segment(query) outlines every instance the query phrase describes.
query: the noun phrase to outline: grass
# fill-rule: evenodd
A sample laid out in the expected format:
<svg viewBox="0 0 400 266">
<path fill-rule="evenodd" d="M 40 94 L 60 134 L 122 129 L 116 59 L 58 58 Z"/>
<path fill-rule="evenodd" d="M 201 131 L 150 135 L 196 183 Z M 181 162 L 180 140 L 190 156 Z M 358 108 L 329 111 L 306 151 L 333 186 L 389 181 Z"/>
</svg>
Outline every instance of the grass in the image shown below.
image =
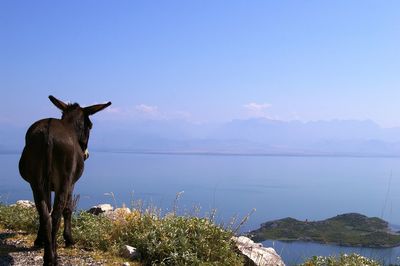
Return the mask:
<svg viewBox="0 0 400 266">
<path fill-rule="evenodd" d="M 348 254 L 343 254 L 339 256 L 330 256 L 326 257 L 320 256 L 315 256 L 302 264 L 299 266 L 362 266 L 377 266 L 382 265 L 376 261 L 366 258 L 357 254 L 353 254 L 347 255 Z"/>
<path fill-rule="evenodd" d="M 175 211 L 164 215 L 156 208 L 148 208 L 143 210 L 137 209 L 128 214 L 122 215 L 114 219 L 110 219 L 103 216 L 96 216 L 83 211 L 78 212 L 73 215 L 72 228 L 74 238 L 76 242 L 75 247 L 100 253 L 105 252 L 109 254 L 118 255 L 123 245 L 135 246 L 141 255 L 140 263 L 147 265 L 243 265 L 243 258 L 236 253 L 235 246 L 231 238 L 234 234 L 233 230 L 225 229 L 215 224 L 212 218 L 208 218 L 193 216 L 177 216 Z M 0 227 L 16 230 L 21 230 L 35 235 L 39 225 L 35 208 L 25 208 L 17 206 L 11 206 L 0 204 Z M 62 238 L 60 229 L 59 240 L 59 246 L 62 246 Z"/>
<path fill-rule="evenodd" d="M 122 265 L 127 260 L 108 252 L 104 252 L 97 250 L 90 251 L 79 248 L 64 248 L 61 244 L 57 250 L 59 255 L 68 257 L 77 258 L 76 265 L 82 265 L 78 258 L 89 257 L 96 261 L 107 261 L 107 265 Z M 16 241 L 23 246 L 28 248 L 33 246 L 34 241 L 36 237 L 36 234 L 28 233 L 21 231 L 15 231 L 11 234 L 6 237 L 7 239 Z M 0 245 L 0 256 L 7 256 L 11 252 L 21 252 L 21 250 L 15 247 L 6 245 Z M 130 262 L 130 266 L 142 266 L 143 264 L 139 262 Z M 0 232 L 8 229 L 0 224 Z M 43 251 L 42 249 L 41 255 L 43 255 Z M 71 263 L 75 263 L 72 259 Z"/>
<path fill-rule="evenodd" d="M 0 203 L 0 226 L 4 226 L 2 227 L 13 230 L 21 230 L 30 233 L 35 233 L 39 225 L 38 216 L 35 208 L 25 208 L 18 206 L 11 206 L 4 205 Z"/>
</svg>

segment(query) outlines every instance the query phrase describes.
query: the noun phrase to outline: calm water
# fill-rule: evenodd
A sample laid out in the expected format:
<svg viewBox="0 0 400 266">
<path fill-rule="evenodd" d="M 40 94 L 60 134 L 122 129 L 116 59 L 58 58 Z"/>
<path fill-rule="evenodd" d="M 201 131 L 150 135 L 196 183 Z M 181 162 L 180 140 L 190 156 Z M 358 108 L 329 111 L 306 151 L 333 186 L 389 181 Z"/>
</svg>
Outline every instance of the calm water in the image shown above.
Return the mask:
<svg viewBox="0 0 400 266">
<path fill-rule="evenodd" d="M 188 155 L 157 155 L 92 152 L 83 176 L 76 186 L 75 193 L 81 195 L 80 208 L 86 208 L 99 203 L 114 203 L 113 198 L 105 194 L 113 191 L 117 205 L 130 204 L 132 199 L 141 199 L 150 204 L 154 204 L 165 209 L 171 209 L 177 192 L 184 191 L 179 204 L 180 211 L 192 212 L 193 206 L 201 206 L 203 213 L 217 207 L 219 221 L 227 222 L 236 215 L 241 219 L 255 207 L 256 211 L 241 231 L 246 231 L 257 228 L 264 221 L 282 218 L 290 216 L 302 220 L 318 220 L 349 212 L 357 212 L 370 216 L 382 217 L 394 224 L 400 224 L 400 158 L 353 158 L 331 157 L 283 157 Z M 353 249 L 308 243 L 287 243 L 266 241 L 270 245 L 274 245 L 287 264 L 300 263 L 304 258 L 314 255 L 324 255 L 346 253 L 355 251 L 390 263 L 399 262 L 400 249 Z M 18 199 L 32 199 L 29 187 L 19 176 L 17 164 L 20 156 L 16 154 L 0 155 L 0 189 L 1 201 L 11 203 Z"/>
</svg>

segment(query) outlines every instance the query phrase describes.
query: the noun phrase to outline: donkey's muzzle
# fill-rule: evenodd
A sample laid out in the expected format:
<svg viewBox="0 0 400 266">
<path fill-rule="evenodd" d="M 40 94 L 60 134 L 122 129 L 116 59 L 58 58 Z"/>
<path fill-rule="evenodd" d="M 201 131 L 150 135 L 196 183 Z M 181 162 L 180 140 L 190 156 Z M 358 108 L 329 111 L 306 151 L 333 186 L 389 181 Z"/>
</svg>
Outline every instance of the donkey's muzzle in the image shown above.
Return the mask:
<svg viewBox="0 0 400 266">
<path fill-rule="evenodd" d="M 84 152 L 84 160 L 88 159 L 89 157 L 89 152 L 87 148 Z"/>
</svg>

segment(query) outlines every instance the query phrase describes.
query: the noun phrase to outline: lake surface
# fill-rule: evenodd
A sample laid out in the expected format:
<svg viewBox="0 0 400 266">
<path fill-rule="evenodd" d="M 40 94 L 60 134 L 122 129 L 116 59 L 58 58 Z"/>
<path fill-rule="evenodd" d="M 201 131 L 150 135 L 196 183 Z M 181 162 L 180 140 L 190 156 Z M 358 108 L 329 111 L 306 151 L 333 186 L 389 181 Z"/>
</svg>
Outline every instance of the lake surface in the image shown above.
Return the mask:
<svg viewBox="0 0 400 266">
<path fill-rule="evenodd" d="M 183 191 L 178 205 L 181 213 L 192 213 L 195 206 L 201 206 L 201 215 L 217 208 L 217 221 L 227 223 L 236 215 L 239 220 L 255 209 L 248 222 L 240 230 L 247 231 L 258 228 L 261 223 L 270 220 L 291 217 L 301 220 L 322 220 L 343 213 L 356 212 L 385 219 L 393 224 L 400 224 L 400 158 L 309 157 L 237 156 L 197 155 L 170 155 L 91 152 L 91 156 L 86 163 L 84 174 L 75 187 L 75 193 L 81 195 L 79 208 L 86 208 L 99 203 L 115 204 L 114 200 L 108 193 L 113 192 L 117 206 L 124 204 L 130 206 L 132 200 L 139 199 L 167 210 L 172 210 L 176 193 Z M 266 241 L 269 246 L 273 244 L 288 265 L 298 263 L 313 255 L 325 255 L 357 252 L 387 263 L 399 263 L 400 249 L 355 249 L 309 243 L 289 243 Z M 12 203 L 19 199 L 33 199 L 28 184 L 20 178 L 18 171 L 19 154 L 1 154 L 0 159 L 0 201 L 8 203 Z"/>
</svg>

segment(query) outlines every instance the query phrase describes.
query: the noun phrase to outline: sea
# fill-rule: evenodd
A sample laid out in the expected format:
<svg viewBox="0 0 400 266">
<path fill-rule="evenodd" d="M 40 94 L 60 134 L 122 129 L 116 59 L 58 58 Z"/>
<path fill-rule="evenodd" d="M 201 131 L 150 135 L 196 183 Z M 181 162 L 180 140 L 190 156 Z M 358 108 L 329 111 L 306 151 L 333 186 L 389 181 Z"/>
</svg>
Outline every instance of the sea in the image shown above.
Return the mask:
<svg viewBox="0 0 400 266">
<path fill-rule="evenodd" d="M 332 217 L 340 214 L 354 212 L 387 220 L 393 228 L 399 228 L 400 222 L 400 158 L 390 157 L 288 156 L 234 155 L 220 154 L 170 154 L 92 151 L 89 158 L 86 162 L 84 174 L 75 186 L 75 194 L 80 196 L 78 209 L 85 209 L 100 203 L 108 203 L 115 206 L 140 207 L 158 207 L 165 213 L 176 210 L 183 215 L 215 216 L 216 223 L 236 229 L 240 233 L 246 233 L 259 227 L 262 222 L 289 217 L 301 220 L 315 221 Z M 263 245 L 274 247 L 287 265 L 296 265 L 313 256 L 323 256 L 356 253 L 378 260 L 383 264 L 400 264 L 400 248 L 355 248 L 300 242 L 286 242 L 267 240 Z M 0 154 L 0 202 L 12 203 L 20 199 L 32 199 L 30 187 L 19 175 L 18 168 L 19 153 L 14 153 Z"/>
</svg>

